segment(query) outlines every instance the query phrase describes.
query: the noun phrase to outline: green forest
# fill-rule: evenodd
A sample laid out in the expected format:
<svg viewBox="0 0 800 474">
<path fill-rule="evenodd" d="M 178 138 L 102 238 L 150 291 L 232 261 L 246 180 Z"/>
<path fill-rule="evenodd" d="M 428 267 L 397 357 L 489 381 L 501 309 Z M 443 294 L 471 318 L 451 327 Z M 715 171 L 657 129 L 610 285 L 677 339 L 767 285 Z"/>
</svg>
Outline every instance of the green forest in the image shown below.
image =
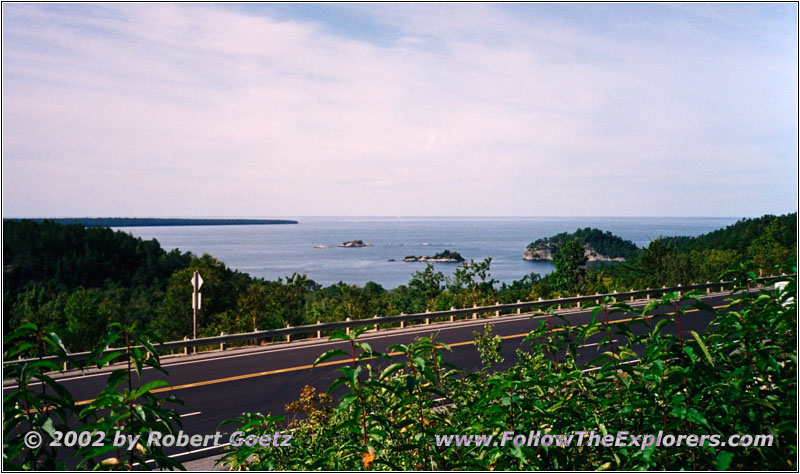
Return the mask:
<svg viewBox="0 0 800 474">
<path fill-rule="evenodd" d="M 630 250 L 631 243 L 598 229 L 584 229 L 548 239 L 554 246 L 554 272 L 545 276 L 531 273 L 512 283 L 498 284 L 491 276 L 491 260 L 462 262 L 450 277 L 430 266 L 412 275 L 407 284 L 388 290 L 372 281 L 362 286 L 339 283 L 324 287 L 303 275 L 294 274 L 273 281 L 256 278 L 231 269 L 213 256 L 163 250 L 156 240 L 143 240 L 121 231 L 48 221 L 4 221 L 3 313 L 6 333 L 27 322 L 60 332 L 69 351 L 87 350 L 100 340 L 111 322 L 149 328 L 164 340 L 177 340 L 191 334 L 190 277 L 197 270 L 204 277 L 203 307 L 198 319 L 199 335 L 208 336 L 324 322 L 434 310 L 550 298 L 562 295 L 604 293 L 716 280 L 728 269 L 740 264 L 769 273 L 778 265 L 792 262 L 796 253 L 796 213 L 743 220 L 728 227 L 693 238 L 667 237 L 654 240 L 644 249 Z M 627 262 L 586 264 L 582 243 L 589 242 L 600 252 L 626 252 Z"/>
</svg>

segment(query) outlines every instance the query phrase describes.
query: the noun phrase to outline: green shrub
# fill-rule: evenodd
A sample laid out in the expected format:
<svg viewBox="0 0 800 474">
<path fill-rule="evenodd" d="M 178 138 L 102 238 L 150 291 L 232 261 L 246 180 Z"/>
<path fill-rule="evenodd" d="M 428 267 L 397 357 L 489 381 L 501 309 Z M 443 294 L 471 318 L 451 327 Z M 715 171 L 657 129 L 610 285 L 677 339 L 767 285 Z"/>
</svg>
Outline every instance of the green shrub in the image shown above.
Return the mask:
<svg viewBox="0 0 800 474">
<path fill-rule="evenodd" d="M 242 469 L 411 470 L 626 470 L 793 469 L 797 453 L 796 281 L 792 278 L 783 289 L 741 292 L 755 285 L 755 273 L 742 270 L 728 305 L 718 311 L 703 304 L 698 293 L 669 294 L 639 310 L 607 300 L 593 307 L 591 324 L 573 327 L 553 310 L 539 315 L 540 325 L 526 337 L 531 347 L 518 350 L 520 361 L 507 370 L 469 373 L 445 363 L 442 356 L 447 346 L 427 338 L 389 348 L 392 355 L 374 353 L 368 344 L 357 341 L 360 331 L 331 337 L 349 341 L 352 351 L 333 350 L 322 355 L 317 362 L 338 356 L 348 356 L 350 363 L 340 369 L 343 375 L 329 388 L 346 387 L 333 413 L 309 427 L 295 421 L 298 434 L 290 449 L 236 448 L 229 452 L 223 462 Z M 775 441 L 769 447 L 620 447 L 498 446 L 478 447 L 436 446 L 435 435 L 492 435 L 499 440 L 504 430 L 527 434 L 530 430 L 560 434 L 594 430 L 598 435 L 626 431 L 635 434 L 710 435 L 771 434 Z M 254 432 L 285 427 L 281 417 L 246 415 L 236 421 Z M 716 312 L 714 321 L 703 334 L 678 329 L 697 310 Z M 576 362 L 578 347 L 590 343 L 598 343 L 598 357 L 585 365 Z M 488 332 L 476 335 L 482 354 L 491 357 L 500 349 Z M 627 321 L 614 323 L 610 316 L 615 313 L 625 314 Z"/>
</svg>

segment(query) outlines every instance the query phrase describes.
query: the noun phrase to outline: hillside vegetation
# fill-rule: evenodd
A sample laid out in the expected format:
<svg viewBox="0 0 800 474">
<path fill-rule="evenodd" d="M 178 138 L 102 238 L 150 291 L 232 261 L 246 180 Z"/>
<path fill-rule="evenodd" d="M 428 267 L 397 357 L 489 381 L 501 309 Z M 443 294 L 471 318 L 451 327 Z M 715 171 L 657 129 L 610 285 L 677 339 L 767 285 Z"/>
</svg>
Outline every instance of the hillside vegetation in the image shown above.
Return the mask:
<svg viewBox="0 0 800 474">
<path fill-rule="evenodd" d="M 781 247 L 789 249 L 796 244 L 797 212 L 778 216 L 770 215 L 765 215 L 759 218 L 743 219 L 729 226 L 695 237 L 662 237 L 661 240 L 667 245 L 682 251 L 698 251 L 714 249 L 721 250 L 732 250 L 737 252 L 741 255 L 748 255 L 751 245 L 773 241 Z"/>
<path fill-rule="evenodd" d="M 449 277 L 430 265 L 411 275 L 408 284 L 389 290 L 372 281 L 362 286 L 340 283 L 324 287 L 303 275 L 294 274 L 271 282 L 232 270 L 212 256 L 163 250 L 155 239 L 146 241 L 119 231 L 50 222 L 4 221 L 3 317 L 5 334 L 24 323 L 34 323 L 45 329 L 66 329 L 64 341 L 70 351 L 88 350 L 98 341 L 109 323 L 135 324 L 149 328 L 165 340 L 178 340 L 192 333 L 191 286 L 189 282 L 194 270 L 203 276 L 203 308 L 198 317 L 198 335 L 207 336 L 300 325 L 395 314 L 410 313 L 551 298 L 563 295 L 604 293 L 720 279 L 723 272 L 738 264 L 766 273 L 780 272 L 775 265 L 791 262 L 796 252 L 796 214 L 743 220 L 727 228 L 692 239 L 669 237 L 655 240 L 622 263 L 598 263 L 587 266 L 583 245 L 575 239 L 566 241 L 554 256 L 555 272 L 544 276 L 531 273 L 511 283 L 498 285 L 491 275 L 491 260 L 462 262 Z M 576 233 L 614 256 L 631 247 L 622 240 L 595 229 L 584 229 Z M 563 241 L 564 237 L 555 236 L 551 241 Z"/>
</svg>

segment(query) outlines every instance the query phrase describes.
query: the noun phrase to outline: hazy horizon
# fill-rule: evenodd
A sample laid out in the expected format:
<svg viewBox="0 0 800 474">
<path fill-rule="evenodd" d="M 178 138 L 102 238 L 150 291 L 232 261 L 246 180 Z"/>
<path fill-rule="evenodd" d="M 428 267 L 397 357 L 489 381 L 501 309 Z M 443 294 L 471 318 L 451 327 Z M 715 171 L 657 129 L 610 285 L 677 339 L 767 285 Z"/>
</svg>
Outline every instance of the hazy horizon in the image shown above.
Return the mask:
<svg viewBox="0 0 800 474">
<path fill-rule="evenodd" d="M 688 4 L 115 4 L 3 3 L 2 8 L 2 211 L 4 216 L 340 216 L 734 216 L 753 217 L 797 211 L 798 182 L 798 90 L 797 3 Z"/>
<path fill-rule="evenodd" d="M 79 219 L 83 218 L 92 219 L 124 218 L 181 219 L 298 219 L 302 218 L 323 219 L 412 219 L 416 218 L 429 219 L 510 219 L 518 218 L 525 219 L 545 219 L 556 218 L 579 219 L 584 218 L 591 219 L 618 218 L 623 219 L 652 218 L 677 219 L 706 218 L 710 219 L 729 218 L 756 218 L 765 215 L 778 215 L 789 214 L 796 211 L 778 213 L 768 213 L 756 215 L 686 215 L 682 216 L 672 215 L 526 215 L 399 215 L 96 215 L 92 216 L 84 215 L 36 216 L 2 216 L 6 219 Z"/>
</svg>

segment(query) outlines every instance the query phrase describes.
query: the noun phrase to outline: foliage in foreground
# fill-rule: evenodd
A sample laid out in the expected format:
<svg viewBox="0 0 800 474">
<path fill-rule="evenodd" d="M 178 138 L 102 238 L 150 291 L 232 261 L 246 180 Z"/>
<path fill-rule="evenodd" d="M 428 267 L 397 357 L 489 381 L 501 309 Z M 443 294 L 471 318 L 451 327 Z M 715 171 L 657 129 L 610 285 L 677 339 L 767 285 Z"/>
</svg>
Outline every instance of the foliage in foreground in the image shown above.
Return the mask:
<svg viewBox="0 0 800 474">
<path fill-rule="evenodd" d="M 183 403 L 173 396 L 160 397 L 157 388 L 168 385 L 166 381 L 156 380 L 143 383 L 142 370 L 146 365 L 166 374 L 160 364 L 159 355 L 151 341 L 156 340 L 151 333 L 115 324 L 108 328 L 103 341 L 93 349 L 86 362 L 71 360 L 57 333 L 49 333 L 33 324 L 26 324 L 4 338 L 3 361 L 10 360 L 33 348 L 38 360 L 6 367 L 4 376 L 15 380 L 16 390 L 12 389 L 3 399 L 3 470 L 125 469 L 158 467 L 164 469 L 183 469 L 182 465 L 164 454 L 159 446 L 143 446 L 144 440 L 131 448 L 114 446 L 111 441 L 117 436 L 141 435 L 141 440 L 146 439 L 149 433 L 174 434 L 181 425 L 180 416 L 170 405 Z M 62 370 L 58 363 L 43 358 L 49 355 L 60 355 L 74 366 L 102 368 L 117 364 L 108 374 L 105 388 L 91 400 L 77 400 L 51 373 Z M 43 445 L 34 449 L 26 448 L 24 435 L 34 431 L 42 435 Z M 102 355 L 106 349 L 120 344 L 126 349 Z M 78 432 L 77 440 L 70 441 L 66 434 L 70 429 Z M 55 440 L 64 445 L 59 452 L 50 443 Z M 92 432 L 106 433 L 104 440 L 99 440 Z"/>
<path fill-rule="evenodd" d="M 670 294 L 640 310 L 607 300 L 594 308 L 591 324 L 571 327 L 553 312 L 538 315 L 540 326 L 526 337 L 531 347 L 518 351 L 519 363 L 506 370 L 492 372 L 491 366 L 500 360 L 498 340 L 488 333 L 478 338 L 485 369 L 470 374 L 443 361 L 447 346 L 425 337 L 409 345 L 391 346 L 391 355 L 375 353 L 369 345 L 358 340 L 359 331 L 331 336 L 346 341 L 350 351 L 333 350 L 321 355 L 317 362 L 347 354 L 350 362 L 341 368 L 342 375 L 328 390 L 346 387 L 335 408 L 309 388 L 292 408 L 308 416 L 292 420 L 294 435 L 291 448 L 242 447 L 231 450 L 221 462 L 236 469 L 419 470 L 552 470 L 717 469 L 780 470 L 795 469 L 797 429 L 797 359 L 796 280 L 788 279 L 785 289 L 733 293 L 727 306 L 716 311 L 716 318 L 703 335 L 683 330 L 681 324 L 696 309 L 715 311 L 700 302 L 698 293 Z M 505 431 L 527 434 L 531 429 L 561 435 L 584 429 L 603 434 L 616 432 L 713 435 L 772 434 L 775 442 L 770 447 L 677 447 L 623 448 L 539 446 L 436 447 L 435 435 L 494 435 L 496 440 Z M 287 428 L 283 417 L 248 414 L 230 422 L 255 435 Z M 580 345 L 599 343 L 597 359 L 583 364 L 575 356 Z M 742 270 L 737 277 L 739 291 L 753 285 L 756 274 Z M 630 322 L 612 323 L 617 344 L 613 344 L 609 315 L 619 312 L 629 314 Z"/>
</svg>

